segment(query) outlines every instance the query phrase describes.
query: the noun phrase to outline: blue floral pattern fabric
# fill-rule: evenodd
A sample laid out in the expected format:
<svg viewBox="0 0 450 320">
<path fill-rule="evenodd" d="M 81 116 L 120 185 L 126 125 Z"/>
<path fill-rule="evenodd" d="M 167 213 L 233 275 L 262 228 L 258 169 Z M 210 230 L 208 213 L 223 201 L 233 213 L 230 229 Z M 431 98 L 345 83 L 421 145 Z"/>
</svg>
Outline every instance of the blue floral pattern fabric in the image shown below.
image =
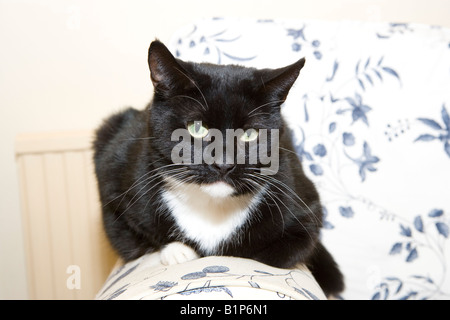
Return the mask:
<svg viewBox="0 0 450 320">
<path fill-rule="evenodd" d="M 176 56 L 185 60 L 266 68 L 282 67 L 306 56 L 306 64 L 282 109 L 283 114 L 293 130 L 296 151 L 308 175 L 315 183 L 322 197 L 325 218 L 322 239 L 343 270 L 346 280 L 346 290 L 341 297 L 348 299 L 450 299 L 450 117 L 450 30 L 442 27 L 417 24 L 280 20 L 256 20 L 224 18 L 217 18 L 198 21 L 177 31 L 169 45 Z"/>
<path fill-rule="evenodd" d="M 96 299 L 101 300 L 127 299 L 140 300 L 197 300 L 212 299 L 229 300 L 234 299 L 307 300 L 315 300 L 326 299 L 322 291 L 310 272 L 305 266 L 301 265 L 294 269 L 281 269 L 268 266 L 252 260 L 232 257 L 206 257 L 179 264 L 167 266 L 160 263 L 160 252 L 155 253 L 148 254 L 123 265 L 119 263 L 112 272 L 102 288 L 98 293 Z"/>
</svg>

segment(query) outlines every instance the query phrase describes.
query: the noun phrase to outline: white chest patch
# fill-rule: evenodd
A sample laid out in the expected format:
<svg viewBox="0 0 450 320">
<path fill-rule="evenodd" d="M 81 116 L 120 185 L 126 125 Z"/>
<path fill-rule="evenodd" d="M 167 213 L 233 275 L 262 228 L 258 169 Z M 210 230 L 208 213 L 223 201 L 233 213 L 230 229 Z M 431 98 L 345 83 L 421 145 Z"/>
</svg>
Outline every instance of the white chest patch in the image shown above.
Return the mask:
<svg viewBox="0 0 450 320">
<path fill-rule="evenodd" d="M 235 191 L 231 186 L 223 182 L 200 186 L 200 185 L 189 183 L 180 183 L 170 178 L 165 178 L 169 186 L 162 195 L 175 220 L 176 224 L 182 231 L 185 237 L 197 243 L 201 249 L 208 254 L 212 254 L 219 244 L 231 236 L 246 222 L 250 215 L 253 208 L 261 201 L 262 191 L 255 195 L 251 194 L 240 196 L 230 196 Z"/>
</svg>

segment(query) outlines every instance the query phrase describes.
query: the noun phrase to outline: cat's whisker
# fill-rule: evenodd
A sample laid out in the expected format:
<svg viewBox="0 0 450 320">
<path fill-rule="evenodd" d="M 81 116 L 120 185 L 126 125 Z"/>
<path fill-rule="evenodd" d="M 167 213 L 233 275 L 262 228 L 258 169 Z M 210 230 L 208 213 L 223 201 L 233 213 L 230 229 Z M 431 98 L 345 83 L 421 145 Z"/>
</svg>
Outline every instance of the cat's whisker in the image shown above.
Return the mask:
<svg viewBox="0 0 450 320">
<path fill-rule="evenodd" d="M 261 180 L 261 182 L 256 181 L 254 180 L 259 178 L 258 177 L 248 173 L 243 173 L 246 175 L 252 178 L 253 179 L 246 179 L 248 180 L 264 189 L 266 194 L 273 200 L 273 202 L 278 208 L 280 215 L 280 216 L 283 221 L 283 225 L 284 225 L 283 214 L 282 216 L 282 211 L 275 200 L 273 199 L 272 195 L 276 196 L 275 195 L 272 190 L 271 190 L 268 188 L 263 186 L 263 183 L 266 184 L 266 185 L 270 183 L 265 182 L 267 181 Z M 278 200 L 280 200 L 279 197 Z"/>
<path fill-rule="evenodd" d="M 144 140 L 149 140 L 157 138 L 155 137 L 144 137 L 140 138 L 129 138 L 117 140 L 120 141 L 129 141 Z"/>
<path fill-rule="evenodd" d="M 159 178 L 165 173 L 169 173 L 171 174 L 175 172 L 177 174 L 184 173 L 181 171 L 180 173 L 180 170 L 184 170 L 185 168 L 183 167 L 181 168 L 177 168 L 162 172 L 157 173 L 154 177 L 139 190 L 136 193 L 130 200 L 128 204 L 124 210 L 114 221 L 115 222 L 116 221 L 127 211 L 135 204 L 144 196 L 154 188 L 164 181 L 163 179 L 149 188 L 149 189 L 145 191 L 135 200 L 136 196 L 138 196 L 140 192 L 146 188 L 149 184 L 158 178 Z M 117 212 L 117 207 L 116 210 Z"/>
<path fill-rule="evenodd" d="M 294 204 L 297 203 L 294 199 L 281 190 L 274 182 L 280 182 L 276 179 L 273 180 L 276 180 L 272 182 L 269 178 L 269 180 L 263 178 L 269 177 L 273 179 L 272 177 L 263 175 L 259 175 L 254 174 L 253 177 L 261 180 L 276 188 L 286 196 L 287 196 L 291 199 Z M 311 238 L 312 239 L 313 239 L 310 234 L 308 230 L 303 224 L 289 208 L 274 192 L 270 193 L 290 212 L 292 216 L 302 227 L 308 234 Z M 304 202 L 304 201 L 300 199 L 304 205 L 308 208 L 309 212 L 307 210 L 308 216 L 310 212 L 312 215 L 312 217 L 316 218 L 318 222 L 320 222 L 315 215 L 311 210 Z M 275 200 L 272 198 L 271 196 L 272 200 Z M 270 196 L 269 192 L 268 195 Z"/>
<path fill-rule="evenodd" d="M 283 227 L 282 232 L 284 233 L 285 222 L 284 217 L 284 216 L 280 207 L 277 203 L 278 202 L 280 202 L 291 214 L 297 221 L 301 226 L 308 234 L 311 238 L 312 240 L 312 238 L 308 231 L 303 224 L 299 221 L 295 215 L 287 206 L 277 195 L 276 193 L 269 189 L 266 189 L 266 194 L 271 198 L 273 202 L 277 207 L 282 221 L 282 225 Z M 257 178 L 259 177 L 255 177 L 253 178 Z M 275 197 L 276 199 L 273 198 Z M 267 200 L 266 203 L 267 205 Z"/>
<path fill-rule="evenodd" d="M 185 98 L 190 99 L 194 101 L 200 105 L 204 110 L 206 110 L 205 106 L 198 100 L 192 97 L 185 95 L 178 95 L 171 97 L 171 99 L 180 98 Z"/>
<path fill-rule="evenodd" d="M 125 195 L 134 188 L 147 180 L 148 177 L 142 181 L 139 181 L 150 174 L 154 173 L 155 171 L 178 165 L 181 165 L 179 164 L 170 164 L 168 165 L 167 165 L 151 170 L 144 174 L 140 177 L 125 191 L 119 195 L 115 197 L 103 205 L 103 207 L 107 206 L 108 205 L 112 202 L 116 200 L 120 197 L 123 196 L 127 196 Z M 151 165 L 162 159 L 159 159 L 149 164 L 150 165 Z"/>
<path fill-rule="evenodd" d="M 270 190 L 267 190 L 262 184 L 255 181 L 251 179 L 247 178 L 241 178 L 246 181 L 256 186 L 258 188 L 266 190 L 264 191 L 270 193 Z M 263 201 L 266 203 L 267 207 L 268 208 L 272 218 L 272 223 L 275 224 L 274 219 L 273 213 L 270 207 L 270 205 L 267 201 L 265 197 L 262 197 Z M 272 198 L 273 202 L 277 207 L 282 221 L 284 226 L 284 220 L 283 215 L 280 208 L 276 202 L 271 196 L 269 193 L 268 196 Z M 248 188 L 255 196 L 256 194 L 251 188 Z M 245 173 L 243 174 L 247 175 L 252 176 L 250 175 Z M 284 232 L 284 227 L 282 231 Z"/>
<path fill-rule="evenodd" d="M 286 192 L 287 191 L 296 197 L 308 210 L 317 220 L 320 224 L 321 223 L 309 206 L 307 205 L 301 197 L 287 185 L 283 182 L 278 179 L 277 179 L 272 176 L 267 175 L 259 173 L 260 168 L 246 168 L 248 169 L 255 170 L 252 174 L 258 175 L 258 176 L 263 178 L 268 179 L 276 183 L 280 184 L 280 186 L 286 188 Z M 277 189 L 284 193 L 287 196 L 295 203 L 297 203 L 293 198 L 281 190 L 278 186 L 274 185 Z M 287 151 L 291 151 L 290 150 L 283 148 Z"/>
<path fill-rule="evenodd" d="M 307 211 L 305 211 L 311 213 L 311 217 L 315 218 L 316 222 L 319 226 L 321 225 L 321 221 L 301 197 L 288 186 L 283 182 L 271 176 L 255 173 L 255 174 L 264 179 L 269 183 L 270 183 L 268 180 L 272 181 L 273 183 L 272 185 L 277 188 L 280 192 L 282 192 L 288 197 L 295 203 L 298 203 L 292 197 L 281 190 L 275 183 L 277 183 L 282 187 L 284 188 L 302 203 L 304 207 L 306 207 Z M 302 208 L 301 204 L 300 207 Z"/>
<path fill-rule="evenodd" d="M 157 179 L 164 175 L 164 174 L 168 174 L 177 173 L 186 169 L 183 167 L 179 168 L 177 168 L 165 171 L 159 172 L 152 176 L 150 181 L 145 184 L 144 187 L 142 187 L 130 201 L 130 203 L 131 203 L 136 195 L 138 195 L 141 190 L 142 190 L 152 182 Z M 151 178 L 144 180 L 147 181 Z"/>
<path fill-rule="evenodd" d="M 161 190 L 158 191 L 160 192 L 157 192 L 151 197 L 149 199 L 146 203 L 146 204 L 143 210 L 145 211 L 146 208 L 155 195 L 163 191 Z M 192 179 L 189 178 L 194 178 L 194 176 L 187 176 L 182 178 L 183 182 L 183 183 L 187 182 Z M 176 177 L 181 174 L 188 174 L 188 170 L 184 170 L 186 171 L 183 171 L 173 175 L 170 176 L 172 177 Z M 157 209 L 158 210 L 160 210 L 160 208 L 162 205 L 162 203 L 161 202 Z M 157 184 L 157 185 L 164 181 L 164 179 Z M 148 192 L 149 191 L 145 192 L 148 193 Z M 171 188 L 170 186 L 169 188 Z M 160 199 L 162 199 L 161 197 Z"/>
<path fill-rule="evenodd" d="M 142 181 L 138 183 L 138 181 L 142 179 L 143 177 L 147 176 L 152 172 L 147 172 L 147 173 L 143 175 L 137 180 L 126 190 L 103 205 L 103 207 L 105 207 L 111 203 L 116 200 L 120 197 L 123 196 L 122 201 L 123 199 L 128 193 L 130 191 L 137 186 L 142 183 L 146 181 L 148 177 Z M 120 205 L 121 201 L 119 204 Z"/>
<path fill-rule="evenodd" d="M 203 98 L 204 101 L 206 105 L 206 108 L 204 108 L 205 111 L 210 108 L 205 97 L 203 93 L 194 80 L 191 78 L 181 70 L 179 68 L 175 67 L 175 69 L 187 78 L 197 89 Z"/>
<path fill-rule="evenodd" d="M 297 217 L 290 209 L 276 194 L 272 192 L 272 195 L 289 211 L 291 215 L 301 226 L 306 232 L 311 239 L 311 240 L 315 240 L 314 239 L 309 232 L 308 229 Z M 266 181 L 267 182 L 271 185 L 277 188 L 273 183 Z M 278 188 L 283 194 L 285 194 L 282 190 Z M 283 224 L 284 226 L 284 223 Z"/>
<path fill-rule="evenodd" d="M 188 174 L 190 173 L 185 171 L 184 174 L 185 172 L 186 176 L 183 177 L 183 176 L 180 177 L 175 175 L 171 175 L 170 178 L 172 178 L 171 183 L 167 185 L 167 189 L 170 190 L 174 190 L 186 183 L 195 179 L 195 176 L 189 176 Z"/>
<path fill-rule="evenodd" d="M 285 151 L 289 152 L 297 156 L 299 155 L 297 153 L 293 151 L 283 147 L 279 147 L 279 149 L 281 149 Z"/>
<path fill-rule="evenodd" d="M 248 117 L 250 115 L 257 110 L 271 104 L 276 104 L 285 102 L 285 100 L 274 100 L 276 101 L 272 101 L 261 105 L 255 108 L 248 113 Z"/>
<path fill-rule="evenodd" d="M 264 115 L 272 116 L 272 114 L 270 114 L 272 113 L 263 112 L 254 114 L 248 116 L 248 118 L 259 116 Z"/>
<path fill-rule="evenodd" d="M 155 171 L 159 170 L 164 167 L 165 168 L 173 165 L 168 165 L 160 168 L 157 168 L 146 173 L 139 178 L 124 192 L 114 198 L 104 205 L 105 206 L 109 204 L 115 200 L 122 196 L 124 197 L 134 188 L 146 182 L 150 179 L 157 177 L 160 173 L 158 172 L 155 173 Z M 152 174 L 156 174 L 156 176 L 154 175 L 150 175 Z"/>
</svg>

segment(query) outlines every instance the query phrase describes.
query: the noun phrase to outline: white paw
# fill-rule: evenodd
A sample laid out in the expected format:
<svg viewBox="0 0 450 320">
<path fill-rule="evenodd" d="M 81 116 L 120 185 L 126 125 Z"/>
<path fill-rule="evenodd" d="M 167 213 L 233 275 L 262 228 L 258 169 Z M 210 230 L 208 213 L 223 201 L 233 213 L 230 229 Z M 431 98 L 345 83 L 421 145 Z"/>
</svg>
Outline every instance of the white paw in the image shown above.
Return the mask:
<svg viewBox="0 0 450 320">
<path fill-rule="evenodd" d="M 181 263 L 193 260 L 199 258 L 199 255 L 190 247 L 180 242 L 173 242 L 168 244 L 161 250 L 161 254 L 160 259 L 162 264 L 167 265 L 172 265 Z"/>
</svg>

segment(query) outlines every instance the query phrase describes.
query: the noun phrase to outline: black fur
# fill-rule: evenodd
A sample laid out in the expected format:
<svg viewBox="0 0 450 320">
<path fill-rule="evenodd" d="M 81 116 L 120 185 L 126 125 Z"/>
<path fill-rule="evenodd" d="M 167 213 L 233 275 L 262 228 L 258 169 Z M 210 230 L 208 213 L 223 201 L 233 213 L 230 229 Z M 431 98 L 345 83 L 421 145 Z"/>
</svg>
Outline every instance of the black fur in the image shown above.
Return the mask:
<svg viewBox="0 0 450 320">
<path fill-rule="evenodd" d="M 256 217 L 250 219 L 237 231 L 238 237 L 232 236 L 224 241 L 214 254 L 250 258 L 276 267 L 292 268 L 299 263 L 306 263 L 326 294 L 337 294 L 343 290 L 343 277 L 332 257 L 318 240 L 322 222 L 322 210 L 318 194 L 313 184 L 304 174 L 299 160 L 293 151 L 290 132 L 280 116 L 280 107 L 304 64 L 304 59 L 284 68 L 260 70 L 235 66 L 222 66 L 190 63 L 175 59 L 161 42 L 155 40 L 150 46 L 148 60 L 155 92 L 153 100 L 145 110 L 139 111 L 131 108 L 110 117 L 97 131 L 95 143 L 95 165 L 103 211 L 104 226 L 112 246 L 126 262 L 147 253 L 157 251 L 170 242 L 181 241 L 189 245 L 202 256 L 206 254 L 198 244 L 183 237 L 161 198 L 161 191 L 165 186 L 164 175 L 174 175 L 173 168 L 185 166 L 195 183 L 207 183 L 223 180 L 236 187 L 236 195 L 255 191 L 255 185 L 265 185 L 268 194 L 252 212 Z M 258 172 L 262 164 L 251 165 L 239 164 L 232 166 L 232 170 L 222 170 L 218 165 L 197 164 L 172 166 L 171 150 L 178 143 L 171 140 L 171 133 L 178 128 L 185 128 L 188 122 L 200 120 L 211 128 L 216 128 L 223 131 L 230 128 L 280 129 L 280 161 L 278 173 L 262 179 Z M 244 174 L 254 182 L 243 179 Z"/>
</svg>

